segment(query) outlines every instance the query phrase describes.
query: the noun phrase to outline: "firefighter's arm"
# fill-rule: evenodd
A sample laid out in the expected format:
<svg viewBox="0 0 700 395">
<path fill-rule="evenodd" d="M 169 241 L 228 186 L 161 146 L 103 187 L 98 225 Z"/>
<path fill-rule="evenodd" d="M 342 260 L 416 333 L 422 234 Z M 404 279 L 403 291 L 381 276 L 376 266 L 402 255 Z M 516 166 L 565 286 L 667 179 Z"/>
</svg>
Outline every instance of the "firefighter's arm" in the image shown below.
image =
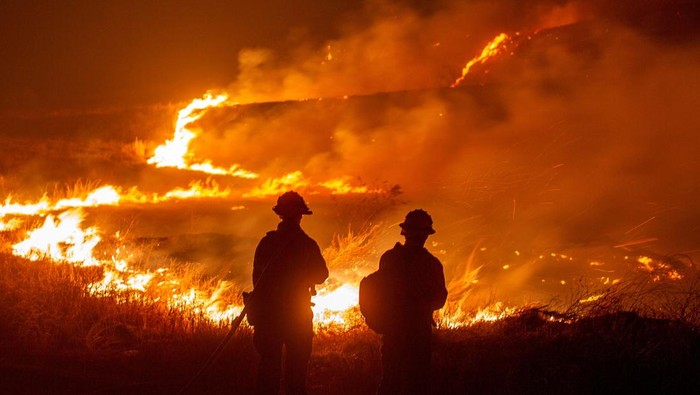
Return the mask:
<svg viewBox="0 0 700 395">
<path fill-rule="evenodd" d="M 253 284 L 257 284 L 270 259 L 271 249 L 269 238 L 269 236 L 265 236 L 261 240 L 256 248 L 254 256 L 253 269 Z"/>
<path fill-rule="evenodd" d="M 432 297 L 430 302 L 432 310 L 437 310 L 443 307 L 446 301 L 447 297 L 447 292 L 442 264 L 437 261 L 437 265 L 435 265 L 433 270 L 431 282 L 433 288 L 431 293 Z"/>
<path fill-rule="evenodd" d="M 313 239 L 309 246 L 309 252 L 307 256 L 308 274 L 308 278 L 311 284 L 321 284 L 328 278 L 329 272 L 325 260 L 322 255 L 318 245 Z"/>
</svg>

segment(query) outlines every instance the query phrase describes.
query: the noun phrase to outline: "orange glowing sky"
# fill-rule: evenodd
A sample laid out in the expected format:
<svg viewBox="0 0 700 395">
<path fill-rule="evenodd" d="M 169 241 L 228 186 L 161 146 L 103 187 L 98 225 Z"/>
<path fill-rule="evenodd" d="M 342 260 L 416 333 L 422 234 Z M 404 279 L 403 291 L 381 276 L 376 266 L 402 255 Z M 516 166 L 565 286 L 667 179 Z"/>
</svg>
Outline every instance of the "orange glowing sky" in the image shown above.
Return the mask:
<svg viewBox="0 0 700 395">
<path fill-rule="evenodd" d="M 268 1 L 148 1 L 129 0 L 112 2 L 84 0 L 26 2 L 11 0 L 0 3 L 0 52 L 3 60 L 0 64 L 0 107 L 4 109 L 34 107 L 53 109 L 92 106 L 130 105 L 188 100 L 213 86 L 225 84 L 235 77 L 237 52 L 244 47 L 279 46 L 291 36 L 303 36 L 305 40 L 322 39 L 333 35 L 344 12 L 356 6 L 353 2 L 272 0 Z"/>
</svg>

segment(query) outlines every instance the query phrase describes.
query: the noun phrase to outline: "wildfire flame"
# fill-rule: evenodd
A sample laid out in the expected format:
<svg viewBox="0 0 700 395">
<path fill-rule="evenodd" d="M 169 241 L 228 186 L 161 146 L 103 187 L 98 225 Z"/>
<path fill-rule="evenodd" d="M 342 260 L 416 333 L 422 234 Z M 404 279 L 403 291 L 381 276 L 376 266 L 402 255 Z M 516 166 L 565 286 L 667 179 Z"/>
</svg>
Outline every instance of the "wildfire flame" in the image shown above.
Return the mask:
<svg viewBox="0 0 700 395">
<path fill-rule="evenodd" d="M 308 186 L 310 182 L 304 178 L 301 171 L 295 171 L 279 178 L 273 179 L 268 179 L 260 186 L 255 188 L 249 192 L 244 194 L 243 197 L 247 198 L 258 197 L 263 197 L 279 195 L 285 191 L 295 189 L 300 190 Z"/>
<path fill-rule="evenodd" d="M 324 182 L 314 183 L 309 179 L 305 177 L 301 171 L 296 171 L 280 177 L 268 179 L 261 185 L 242 195 L 245 198 L 261 198 L 280 195 L 286 191 L 295 190 L 307 194 L 329 193 L 333 195 L 355 194 L 378 193 L 384 192 L 378 189 L 370 189 L 364 185 L 358 186 L 353 186 L 351 177 L 341 177 Z"/>
<path fill-rule="evenodd" d="M 48 214 L 41 225 L 27 231 L 26 238 L 12 246 L 13 254 L 33 261 L 48 260 L 58 263 L 67 263 L 83 267 L 101 267 L 103 275 L 100 280 L 89 285 L 89 292 L 95 296 L 134 293 L 149 297 L 156 298 L 170 308 L 183 309 L 203 316 L 215 323 L 224 323 L 233 319 L 244 307 L 238 303 L 224 303 L 221 295 L 233 288 L 231 283 L 222 280 L 206 287 L 185 285 L 180 277 L 169 268 L 163 267 L 153 270 L 140 269 L 134 266 L 130 253 L 122 246 L 101 258 L 95 257 L 94 250 L 103 238 L 98 227 L 81 227 L 85 216 L 82 208 L 90 205 L 115 204 L 124 201 L 124 195 L 119 195 L 116 189 L 102 187 L 89 194 L 92 198 L 79 199 L 75 198 L 61 200 L 61 206 L 68 206 L 69 201 L 74 207 L 56 214 Z M 317 326 L 345 330 L 362 322 L 357 306 L 359 298 L 359 283 L 363 271 L 344 269 L 342 281 L 337 278 L 325 284 L 312 299 L 315 305 L 313 309 Z M 474 322 L 495 320 L 513 313 L 515 309 L 495 304 L 470 315 L 462 309 L 462 302 L 466 295 L 456 291 L 455 287 L 463 286 L 460 280 L 449 285 L 452 292 L 459 300 L 451 302 L 435 316 L 442 327 L 460 327 Z M 347 238 L 347 250 L 337 251 L 325 250 L 324 254 L 334 266 L 347 264 L 351 250 L 367 243 L 368 235 L 351 233 Z M 460 278 L 475 279 L 479 269 Z M 44 200 L 46 209 L 59 206 Z M 109 197 L 105 199 L 94 199 L 95 195 Z M 143 194 L 138 198 L 131 196 L 129 200 L 143 199 Z M 152 196 L 148 201 L 158 201 Z M 119 233 L 114 238 L 121 240 Z M 370 233 L 377 231 L 375 226 Z"/>
<path fill-rule="evenodd" d="M 202 289 L 184 286 L 180 278 L 166 268 L 160 268 L 154 271 L 140 270 L 132 266 L 127 258 L 119 257 L 119 251 L 106 259 L 99 259 L 94 256 L 94 249 L 101 240 L 99 229 L 95 227 L 82 228 L 84 214 L 79 207 L 61 213 L 57 216 L 49 214 L 42 225 L 27 232 L 27 238 L 13 245 L 13 254 L 34 261 L 44 259 L 59 263 L 69 263 L 78 266 L 100 266 L 103 271 L 103 278 L 99 281 L 89 285 L 88 289 L 94 296 L 124 292 L 134 292 L 159 298 L 169 307 L 187 309 L 197 314 L 202 314 L 213 322 L 224 322 L 232 319 L 242 310 L 242 306 L 230 304 L 222 305 L 220 297 L 221 293 L 230 288 L 231 284 L 225 281 L 220 281 L 210 289 Z"/>
<path fill-rule="evenodd" d="M 82 228 L 84 216 L 82 206 L 105 204 L 120 204 L 126 195 L 114 195 L 115 189 L 100 187 L 83 199 L 72 198 L 60 200 L 61 206 L 74 205 L 57 214 L 49 213 L 41 224 L 26 232 L 26 238 L 12 246 L 13 254 L 32 260 L 45 260 L 82 266 L 101 267 L 104 277 L 88 286 L 90 294 L 97 296 L 123 293 L 138 294 L 160 301 L 169 307 L 198 314 L 215 323 L 225 324 L 241 313 L 243 306 L 238 303 L 226 302 L 222 295 L 235 290 L 230 282 L 223 281 L 202 285 L 194 285 L 184 282 L 182 277 L 170 268 L 164 267 L 153 270 L 140 269 L 134 265 L 134 259 L 124 245 L 98 259 L 94 253 L 96 247 L 104 238 L 97 227 Z M 324 253 L 331 269 L 332 278 L 323 285 L 312 299 L 316 326 L 337 330 L 346 330 L 363 322 L 357 307 L 359 296 L 359 281 L 375 263 L 376 259 L 368 256 L 368 243 L 377 236 L 376 226 L 367 231 L 338 238 L 344 247 L 327 248 Z M 482 265 L 477 265 L 477 251 L 485 250 L 476 245 L 468 259 L 448 283 L 449 299 L 445 307 L 434 315 L 440 328 L 455 328 L 499 320 L 518 313 L 520 309 L 498 301 L 476 310 L 470 309 L 466 303 L 472 286 L 477 283 Z M 674 281 L 683 277 L 667 263 L 645 256 L 634 257 L 639 270 L 651 274 L 655 282 L 664 279 Z M 601 294 L 597 293 L 580 299 L 579 303 L 591 303 L 601 298 Z M 571 261 L 574 257 L 564 254 L 550 253 L 553 258 Z M 589 261 L 588 267 L 598 267 L 606 264 L 599 261 Z M 45 199 L 46 204 L 40 206 L 57 209 L 58 202 L 52 204 Z M 608 278 L 601 278 L 601 282 L 614 285 L 618 280 L 612 281 Z M 158 201 L 153 196 L 148 201 Z M 167 199 L 164 194 L 158 198 Z M 96 196 L 106 197 L 99 200 Z M 115 237 L 120 242 L 118 233 Z"/>
<path fill-rule="evenodd" d="M 191 124 L 205 115 L 208 109 L 236 105 L 229 102 L 229 96 L 224 93 L 215 96 L 209 92 L 202 97 L 194 99 L 191 103 L 179 111 L 177 119 L 173 138 L 164 143 L 156 148 L 153 156 L 147 160 L 147 164 L 152 164 L 158 167 L 171 167 L 207 173 L 217 175 L 226 175 L 250 179 L 259 178 L 258 174 L 242 169 L 240 165 L 236 164 L 227 169 L 214 166 L 209 160 L 198 163 L 189 163 L 188 159 L 193 156 L 189 149 L 190 142 L 198 136 L 198 132 L 190 128 Z M 244 194 L 243 198 L 258 198 L 278 195 L 290 189 L 305 191 L 312 186 L 311 181 L 304 177 L 301 171 L 295 171 L 278 178 L 269 178 L 261 185 Z M 332 194 L 343 194 L 376 193 L 382 191 L 376 190 L 371 191 L 365 186 L 350 185 L 351 177 L 344 176 L 327 181 L 314 184 L 311 193 L 328 192 Z"/>
<path fill-rule="evenodd" d="M 134 187 L 123 193 L 120 188 L 110 185 L 101 186 L 88 193 L 85 198 L 75 197 L 60 199 L 53 203 L 45 194 L 38 202 L 16 203 L 12 201 L 12 196 L 7 197 L 4 204 L 0 205 L 0 219 L 9 216 L 25 216 L 44 215 L 51 212 L 68 209 L 107 206 L 116 206 L 127 203 L 139 204 L 158 203 L 174 200 L 178 200 L 202 198 L 221 198 L 228 197 L 232 191 L 226 188 L 222 190 L 215 181 L 209 180 L 205 181 L 192 181 L 187 189 L 178 187 L 162 194 L 154 193 L 149 194 L 140 191 Z M 16 228 L 17 222 L 12 220 L 5 225 L 13 224 Z"/>
<path fill-rule="evenodd" d="M 347 329 L 359 320 L 358 312 L 352 310 L 359 304 L 359 286 L 355 284 L 346 283 L 331 291 L 327 289 L 322 289 L 317 295 L 313 297 L 314 306 L 312 307 L 314 314 L 314 321 L 320 326 Z"/>
<path fill-rule="evenodd" d="M 639 264 L 637 267 L 640 271 L 645 272 L 651 275 L 652 281 L 657 282 L 661 281 L 663 279 L 668 279 L 673 281 L 683 279 L 682 275 L 676 270 L 671 267 L 668 263 L 653 259 L 647 256 L 640 256 L 636 259 Z"/>
<path fill-rule="evenodd" d="M 226 175 L 250 179 L 258 178 L 258 174 L 241 169 L 236 163 L 227 169 L 214 166 L 208 161 L 197 163 L 189 163 L 188 158 L 192 155 L 188 152 L 191 141 L 197 137 L 198 133 L 188 127 L 203 116 L 208 108 L 235 105 L 228 102 L 229 96 L 224 93 L 215 96 L 208 92 L 201 98 L 197 98 L 184 108 L 179 111 L 172 140 L 168 140 L 156 148 L 154 154 L 146 163 L 160 167 L 172 167 L 219 175 Z"/>
<path fill-rule="evenodd" d="M 104 239 L 97 227 L 82 228 L 84 216 L 82 208 L 128 204 L 155 204 L 173 200 L 204 198 L 226 198 L 231 196 L 231 190 L 211 181 L 194 181 L 186 188 L 176 188 L 162 194 L 141 192 L 135 187 L 125 191 L 118 187 L 110 185 L 101 186 L 80 197 L 75 196 L 54 201 L 45 196 L 35 202 L 17 203 L 9 195 L 0 206 L 0 231 L 17 230 L 23 223 L 17 216 L 43 216 L 43 222 L 26 232 L 26 238 L 12 245 L 12 253 L 34 261 L 42 259 L 81 266 L 97 266 L 103 269 L 103 278 L 89 285 L 89 291 L 95 296 L 123 292 L 129 292 L 152 296 L 172 308 L 185 309 L 203 315 L 213 322 L 222 323 L 229 321 L 242 310 L 243 305 L 225 302 L 222 295 L 233 289 L 233 284 L 220 280 L 210 285 L 192 286 L 170 268 L 164 267 L 153 270 L 138 269 L 126 249 L 119 248 L 112 254 L 102 258 L 95 257 L 94 249 Z M 189 145 L 201 132 L 192 125 L 204 116 L 209 109 L 238 105 L 225 93 L 215 95 L 209 92 L 200 98 L 196 98 L 178 112 L 173 137 L 157 147 L 146 163 L 159 167 L 166 167 L 251 179 L 259 178 L 259 174 L 242 169 L 238 164 L 225 168 L 215 166 L 209 161 L 195 161 Z M 450 299 L 445 307 L 435 314 L 439 327 L 454 328 L 481 322 L 495 321 L 516 313 L 518 309 L 499 301 L 474 311 L 468 309 L 465 300 L 470 294 L 473 285 L 477 283 L 482 266 L 476 266 L 476 246 L 470 257 L 448 284 Z M 315 321 L 320 325 L 346 329 L 361 320 L 357 307 L 359 296 L 359 282 L 363 273 L 344 256 L 344 270 L 344 278 L 325 284 L 312 299 Z M 359 194 L 382 192 L 363 185 L 354 185 L 352 177 L 342 176 L 319 182 L 296 170 L 277 178 L 268 178 L 260 185 L 241 195 L 242 198 L 265 198 L 278 195 L 292 189 L 306 193 Z M 505 50 L 515 40 L 505 33 L 501 33 L 491 40 L 478 55 L 468 61 L 451 87 L 459 86 L 474 66 L 485 63 Z M 664 279 L 676 280 L 683 277 L 667 263 L 644 256 L 636 258 L 637 269 L 652 275 L 655 282 Z M 580 303 L 590 303 L 602 298 L 601 293 L 580 299 Z M 603 285 L 616 284 L 621 280 L 601 276 L 600 281 Z M 573 260 L 569 256 L 551 253 L 552 257 Z M 501 265 L 504 270 L 514 270 L 509 264 Z M 328 46 L 327 60 L 332 61 L 333 57 Z M 590 266 L 601 266 L 600 262 L 590 262 Z M 615 247 L 630 246 L 638 241 Z"/>
<path fill-rule="evenodd" d="M 152 271 L 137 269 L 130 263 L 128 253 L 118 250 L 111 256 L 101 259 L 95 257 L 94 250 L 103 238 L 97 227 L 81 227 L 85 216 L 82 209 L 87 207 L 112 206 L 128 203 L 136 204 L 159 203 L 167 201 L 207 197 L 208 198 L 227 197 L 231 192 L 227 189 L 222 189 L 213 181 L 191 183 L 189 189 L 177 188 L 163 194 L 146 194 L 134 188 L 124 193 L 118 188 L 110 185 L 99 187 L 87 193 L 85 197 L 73 197 L 51 201 L 45 194 L 39 201 L 22 204 L 12 202 L 12 198 L 8 197 L 0 208 L 1 217 L 14 215 L 33 216 L 46 216 L 42 224 L 27 231 L 26 238 L 12 246 L 12 254 L 32 260 L 48 260 L 58 263 L 67 263 L 79 266 L 100 266 L 103 271 L 103 278 L 89 286 L 89 291 L 96 296 L 118 292 L 136 292 L 145 295 L 155 295 L 168 306 L 203 315 L 212 321 L 222 323 L 230 320 L 242 310 L 243 306 L 235 304 L 222 304 L 220 295 L 232 287 L 230 283 L 221 281 L 205 289 L 193 287 L 183 288 L 181 279 L 167 268 L 162 268 Z M 323 316 L 323 323 L 327 325 L 346 326 L 347 322 L 343 316 L 344 312 L 357 303 L 358 288 L 347 283 L 332 291 L 322 290 L 315 298 L 317 316 Z M 3 230 L 15 229 L 22 222 L 14 217 L 8 222 L 3 221 Z"/>
<path fill-rule="evenodd" d="M 462 75 L 452 83 L 451 87 L 453 88 L 458 86 L 463 81 L 474 65 L 478 64 L 482 64 L 505 49 L 512 40 L 506 33 L 500 33 L 485 46 L 480 54 L 467 62 L 462 71 Z"/>
<path fill-rule="evenodd" d="M 94 249 L 101 240 L 99 229 L 95 227 L 81 228 L 85 215 L 79 207 L 62 212 L 57 216 L 49 214 L 42 225 L 27 232 L 26 239 L 13 245 L 13 254 L 34 261 L 43 259 L 59 263 L 69 263 L 78 266 L 100 266 L 103 271 L 103 279 L 88 286 L 89 290 L 94 296 L 123 292 L 157 295 L 168 307 L 187 309 L 195 313 L 203 315 L 213 322 L 223 323 L 231 320 L 242 311 L 243 306 L 236 304 L 223 304 L 220 295 L 233 286 L 229 282 L 220 281 L 208 289 L 201 289 L 193 287 L 184 288 L 180 279 L 167 268 L 162 268 L 152 271 L 136 269 L 127 258 L 120 257 L 118 252 L 105 259 L 99 259 L 94 256 Z M 323 317 L 320 324 L 338 327 L 347 327 L 348 323 L 345 318 L 346 311 L 358 304 L 358 290 L 356 285 L 345 284 L 331 291 L 323 290 L 314 299 L 316 305 L 314 309 L 317 317 Z"/>
<path fill-rule="evenodd" d="M 363 194 L 371 191 L 365 186 L 354 186 L 350 185 L 350 180 L 348 176 L 342 177 L 321 183 L 319 185 L 331 191 L 332 194 L 347 194 L 351 193 L 358 194 Z"/>
<path fill-rule="evenodd" d="M 48 259 L 59 262 L 77 263 L 86 266 L 98 265 L 98 261 L 92 256 L 92 251 L 100 240 L 97 229 L 92 227 L 82 231 L 79 225 L 83 220 L 83 215 L 81 211 L 74 209 L 62 213 L 56 217 L 48 215 L 42 226 L 28 232 L 27 239 L 13 246 L 13 253 L 31 260 Z"/>
</svg>

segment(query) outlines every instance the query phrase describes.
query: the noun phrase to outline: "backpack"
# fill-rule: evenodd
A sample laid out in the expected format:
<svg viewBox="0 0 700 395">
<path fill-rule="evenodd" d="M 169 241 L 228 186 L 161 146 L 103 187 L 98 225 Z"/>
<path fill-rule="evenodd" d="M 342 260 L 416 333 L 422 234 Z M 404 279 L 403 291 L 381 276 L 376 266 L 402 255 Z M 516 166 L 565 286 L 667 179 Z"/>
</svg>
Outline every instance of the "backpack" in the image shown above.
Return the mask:
<svg viewBox="0 0 700 395">
<path fill-rule="evenodd" d="M 390 322 L 389 316 L 386 305 L 387 301 L 385 296 L 387 284 L 386 285 L 385 274 L 376 271 L 368 275 L 361 280 L 359 286 L 359 306 L 362 314 L 368 327 L 377 333 L 382 334 L 386 333 Z"/>
</svg>

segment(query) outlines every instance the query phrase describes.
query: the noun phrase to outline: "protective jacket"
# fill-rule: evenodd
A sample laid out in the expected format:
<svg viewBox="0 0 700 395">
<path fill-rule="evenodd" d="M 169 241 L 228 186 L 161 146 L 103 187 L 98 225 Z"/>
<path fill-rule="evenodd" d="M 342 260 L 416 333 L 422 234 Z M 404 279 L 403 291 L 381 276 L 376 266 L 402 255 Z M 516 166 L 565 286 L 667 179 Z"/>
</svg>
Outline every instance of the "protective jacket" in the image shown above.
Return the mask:
<svg viewBox="0 0 700 395">
<path fill-rule="evenodd" d="M 310 300 L 312 287 L 323 282 L 328 276 L 328 270 L 317 243 L 304 232 L 298 223 L 291 221 L 281 221 L 278 226 L 277 230 L 268 232 L 260 241 L 255 252 L 253 272 L 254 287 L 251 306 L 249 306 L 249 321 L 256 326 L 285 326 L 311 320 Z"/>
<path fill-rule="evenodd" d="M 385 281 L 384 301 L 390 324 L 387 328 L 387 333 L 397 332 L 426 331 L 433 325 L 432 313 L 443 306 L 446 300 L 447 292 L 442 265 L 439 260 L 424 248 L 410 248 L 397 242 L 394 247 L 383 254 L 380 260 L 378 272 L 382 274 Z"/>
</svg>

